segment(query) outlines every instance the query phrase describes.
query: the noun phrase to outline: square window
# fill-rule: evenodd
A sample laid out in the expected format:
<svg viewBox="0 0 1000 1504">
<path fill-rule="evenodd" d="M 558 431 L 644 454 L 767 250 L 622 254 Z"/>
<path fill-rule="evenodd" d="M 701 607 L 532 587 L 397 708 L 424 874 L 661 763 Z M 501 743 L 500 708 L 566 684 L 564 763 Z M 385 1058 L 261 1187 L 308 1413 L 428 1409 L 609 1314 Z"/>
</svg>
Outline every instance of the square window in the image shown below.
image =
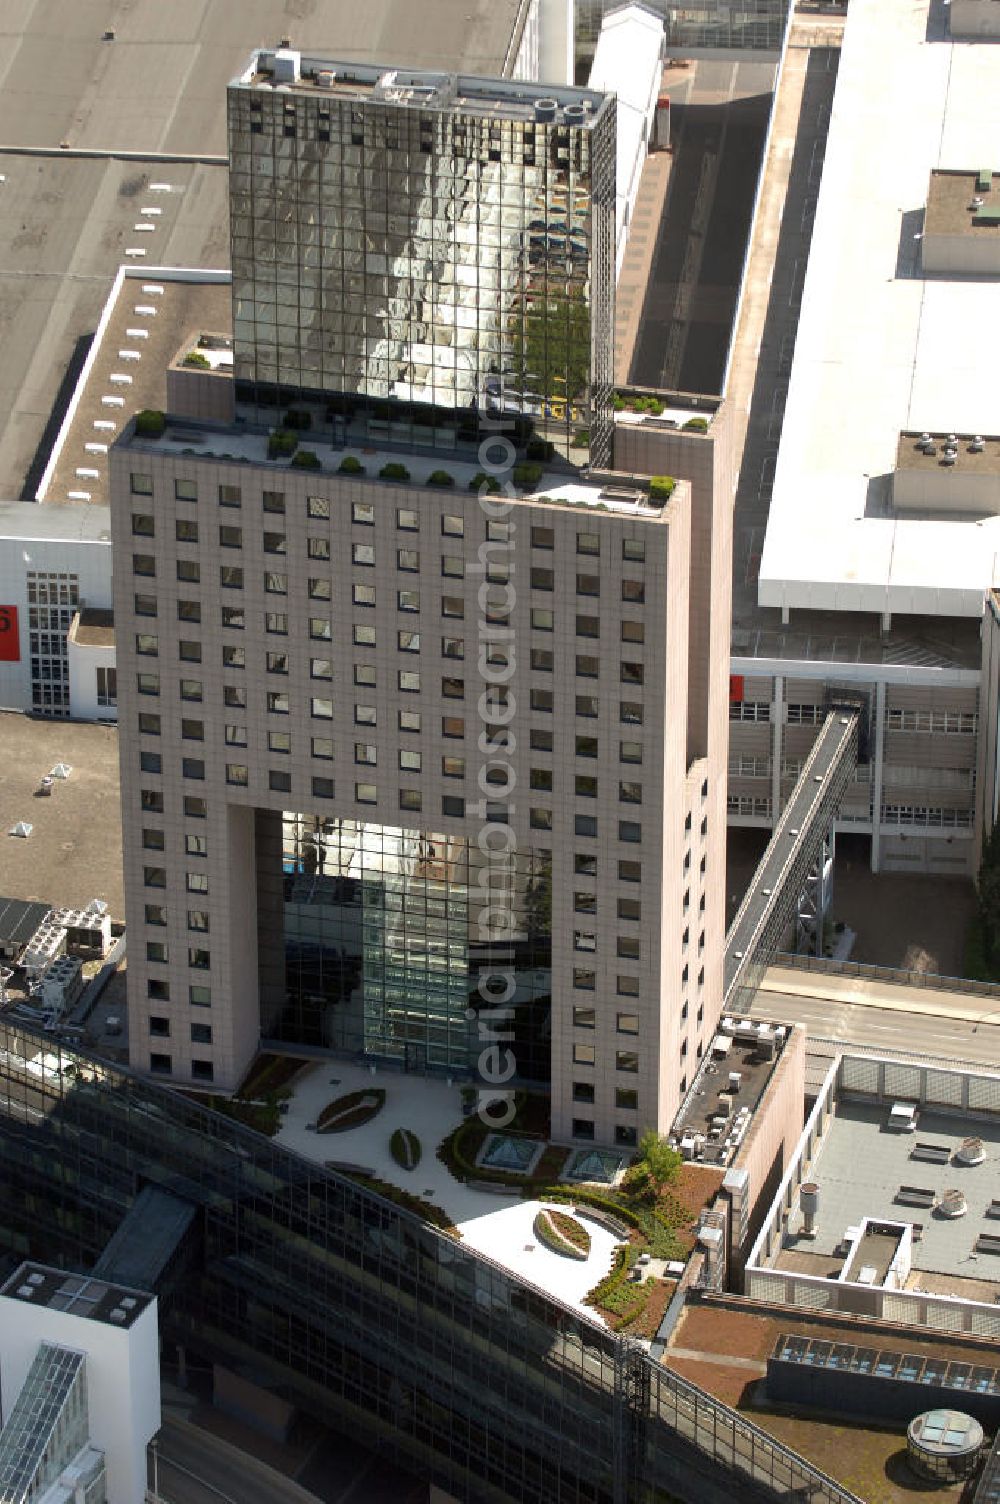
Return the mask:
<svg viewBox="0 0 1000 1504">
<path fill-rule="evenodd" d="M 534 567 L 530 570 L 530 585 L 532 589 L 551 592 L 554 587 L 554 574 L 552 570 Z"/>
<path fill-rule="evenodd" d="M 465 690 L 465 684 L 464 679 L 455 677 L 443 677 L 441 682 L 442 696 L 448 698 L 464 698 Z"/>
<path fill-rule="evenodd" d="M 638 900 L 619 898 L 617 902 L 617 911 L 619 919 L 635 922 L 641 921 L 641 902 Z"/>
<path fill-rule="evenodd" d="M 577 968 L 573 968 L 573 989 L 594 991 L 596 987 L 596 973 L 592 970 Z"/>
<path fill-rule="evenodd" d="M 576 594 L 594 597 L 600 595 L 600 576 L 578 573 L 576 577 Z"/>
<path fill-rule="evenodd" d="M 150 1074 L 168 1075 L 172 1073 L 172 1058 L 169 1054 L 157 1053 L 150 1053 Z"/>
<path fill-rule="evenodd" d="M 332 628 L 330 619 L 309 617 L 309 635 L 311 640 L 332 640 Z M 371 632 L 374 634 L 374 627 Z"/>
<path fill-rule="evenodd" d="M 622 621 L 621 626 L 621 638 L 623 642 L 642 644 L 644 640 L 644 627 L 642 623 L 631 621 Z"/>
<path fill-rule="evenodd" d="M 269 789 L 278 792 L 290 792 L 291 788 L 291 776 L 288 772 L 269 770 Z"/>
<path fill-rule="evenodd" d="M 600 622 L 598 617 L 577 615 L 575 619 L 575 626 L 576 636 L 590 638 L 600 638 Z"/>
<path fill-rule="evenodd" d="M 209 1082 L 213 1081 L 214 1077 L 214 1067 L 212 1061 L 193 1059 L 191 1063 L 191 1074 L 192 1080 L 199 1080 Z"/>
<path fill-rule="evenodd" d="M 398 508 L 396 515 L 396 525 L 399 530 L 419 531 L 419 514 L 415 509 Z"/>
<path fill-rule="evenodd" d="M 453 514 L 443 514 L 441 521 L 441 533 L 445 536 L 464 537 L 464 518 Z"/>
<path fill-rule="evenodd" d="M 399 611 L 416 612 L 420 610 L 420 599 L 419 592 L 410 590 L 402 590 L 397 592 L 397 608 Z"/>
<path fill-rule="evenodd" d="M 268 673 L 287 674 L 289 670 L 289 658 L 287 652 L 267 652 L 266 657 L 266 668 Z"/>
<path fill-rule="evenodd" d="M 530 745 L 532 750 L 552 753 L 554 744 L 553 734 L 550 730 L 532 729 L 530 733 Z"/>
<path fill-rule="evenodd" d="M 321 600 L 330 600 L 332 596 L 332 584 L 330 580 L 310 577 L 308 581 L 308 595 L 310 599 Z"/>
<path fill-rule="evenodd" d="M 327 658 L 310 658 L 310 678 L 317 680 L 332 680 L 333 674 L 332 660 Z"/>
<path fill-rule="evenodd" d="M 625 997 L 638 997 L 640 992 L 639 978 L 626 975 L 618 975 L 616 982 L 617 995 Z"/>
<path fill-rule="evenodd" d="M 204 722 L 200 720 L 196 720 L 187 718 L 183 718 L 181 724 L 181 731 L 182 739 L 189 739 L 200 741 L 204 741 Z"/>
<path fill-rule="evenodd" d="M 130 475 L 130 490 L 132 495 L 153 496 L 153 479 L 151 475 L 133 472 Z"/>
<path fill-rule="evenodd" d="M 531 768 L 530 773 L 530 786 L 532 790 L 551 792 L 553 785 L 553 774 L 551 769 Z"/>
<path fill-rule="evenodd" d="M 312 737 L 310 745 L 312 757 L 316 759 L 332 760 L 334 755 L 334 747 L 332 738 Z"/>
<path fill-rule="evenodd" d="M 405 710 L 398 710 L 398 729 L 403 732 L 412 732 L 419 733 L 421 729 L 421 716 L 420 712 Z"/>
<path fill-rule="evenodd" d="M 200 564 L 195 560 L 177 559 L 176 564 L 176 576 L 179 582 L 200 583 Z"/>
<path fill-rule="evenodd" d="M 422 799 L 421 794 L 418 790 L 404 789 L 399 789 L 399 809 L 406 811 L 420 811 L 422 807 Z"/>
<path fill-rule="evenodd" d="M 241 487 L 230 484 L 218 484 L 218 502 L 219 506 L 241 507 Z"/>
<path fill-rule="evenodd" d="M 592 677 L 597 678 L 599 674 L 599 660 L 596 656 L 576 655 L 576 677 Z"/>
<path fill-rule="evenodd" d="M 138 576 L 144 576 L 151 577 L 157 573 L 154 556 L 142 554 L 133 554 L 133 573 Z"/>
<path fill-rule="evenodd" d="M 224 668 L 233 668 L 244 669 L 246 660 L 244 647 L 224 645 L 222 649 L 222 663 Z"/>
<path fill-rule="evenodd" d="M 307 517 L 327 519 L 331 516 L 331 510 L 329 498 L 317 496 L 307 496 Z"/>
<path fill-rule="evenodd" d="M 399 766 L 402 771 L 417 772 L 421 772 L 422 760 L 421 752 L 417 751 L 400 750 L 398 754 Z"/>
<path fill-rule="evenodd" d="M 154 904 L 146 904 L 144 910 L 144 917 L 146 925 L 162 927 L 166 926 L 167 920 L 165 907 Z"/>
<path fill-rule="evenodd" d="M 593 1104 L 595 1099 L 595 1088 L 593 1083 L 583 1082 L 573 1082 L 573 1101 L 588 1104 Z"/>
<path fill-rule="evenodd" d="M 551 831 L 553 827 L 551 810 L 539 807 L 532 807 L 529 812 L 529 822 L 532 829 Z"/>
<path fill-rule="evenodd" d="M 375 549 L 373 544 L 355 543 L 352 546 L 352 563 L 356 566 L 371 567 L 375 566 Z"/>
<path fill-rule="evenodd" d="M 140 769 L 142 772 L 158 774 L 162 773 L 162 759 L 160 753 L 148 752 L 144 751 L 140 753 Z"/>
<path fill-rule="evenodd" d="M 599 714 L 599 702 L 596 696 L 581 696 L 577 695 L 575 699 L 575 712 L 578 717 L 591 718 L 597 718 Z"/>
<path fill-rule="evenodd" d="M 620 781 L 619 786 L 619 800 L 626 803 L 637 804 L 642 804 L 642 784 L 630 781 Z"/>
<path fill-rule="evenodd" d="M 363 783 L 359 782 L 355 784 L 355 795 L 357 802 L 367 804 L 373 804 L 377 803 L 377 785 L 370 783 Z"/>
<path fill-rule="evenodd" d="M 134 594 L 134 610 L 136 615 L 155 617 L 158 613 L 157 601 L 155 596 L 142 594 Z"/>
<path fill-rule="evenodd" d="M 227 784 L 243 787 L 248 786 L 249 778 L 249 771 L 247 765 L 232 764 L 226 763 L 226 778 Z"/>
<path fill-rule="evenodd" d="M 352 506 L 352 522 L 359 525 L 374 526 L 374 507 L 372 503 L 354 502 Z"/>
<path fill-rule="evenodd" d="M 592 758 L 598 758 L 598 738 L 590 736 L 576 736 L 575 741 L 575 753 L 577 757 Z"/>
<path fill-rule="evenodd" d="M 227 707 L 238 708 L 246 708 L 247 702 L 247 693 L 245 687 L 226 685 L 223 692 L 224 703 Z"/>
<path fill-rule="evenodd" d="M 547 527 L 533 527 L 531 529 L 531 545 L 535 548 L 549 550 L 554 549 L 554 529 Z"/>
<path fill-rule="evenodd" d="M 531 688 L 530 693 L 530 707 L 533 712 L 551 713 L 553 709 L 554 697 L 552 690 Z"/>
<path fill-rule="evenodd" d="M 587 775 L 576 775 L 574 781 L 576 797 L 597 798 L 598 794 L 598 781 L 596 777 Z"/>
<path fill-rule="evenodd" d="M 286 534 L 282 533 L 270 532 L 265 531 L 263 535 L 263 552 L 274 554 L 285 554 L 287 550 Z"/>
<path fill-rule="evenodd" d="M 138 717 L 138 729 L 141 734 L 156 735 L 161 735 L 161 720 L 159 715 L 146 713 L 140 713 Z"/>
<path fill-rule="evenodd" d="M 228 525 L 219 525 L 219 543 L 221 547 L 232 548 L 242 548 L 242 529 L 236 526 Z"/>
<path fill-rule="evenodd" d="M 409 693 L 419 692 L 420 688 L 420 674 L 416 671 L 408 671 L 400 670 L 398 673 L 398 687 L 400 692 Z"/>
<path fill-rule="evenodd" d="M 170 1036 L 170 1020 L 164 1016 L 150 1015 L 148 1019 L 148 1027 L 150 1035 L 156 1037 L 165 1038 Z"/>
<path fill-rule="evenodd" d="M 574 1065 L 593 1066 L 596 1060 L 596 1049 L 593 1045 L 576 1043 L 573 1046 L 573 1061 Z"/>
<path fill-rule="evenodd" d="M 155 533 L 155 524 L 154 519 L 151 515 L 143 514 L 132 514 L 131 527 L 133 536 L 153 537 Z"/>
<path fill-rule="evenodd" d="M 198 543 L 198 523 L 192 519 L 175 519 L 175 535 L 176 541 L 186 543 Z"/>
<path fill-rule="evenodd" d="M 210 1025 L 198 1023 L 194 1023 L 190 1025 L 190 1035 L 192 1043 L 207 1044 L 212 1044 L 212 1029 Z"/>
<path fill-rule="evenodd" d="M 418 572 L 420 565 L 419 554 L 415 549 L 397 549 L 397 568 L 402 571 L 411 572 Z"/>
<path fill-rule="evenodd" d="M 442 596 L 441 601 L 441 617 L 460 619 L 464 618 L 464 602 L 461 597 Z"/>
<path fill-rule="evenodd" d="M 189 1002 L 191 1006 L 211 1006 L 211 988 L 208 986 L 191 984 L 189 987 Z"/>
<path fill-rule="evenodd" d="M 626 821 L 619 821 L 619 840 L 624 842 L 635 843 L 641 842 L 641 825 L 636 822 Z"/>
<path fill-rule="evenodd" d="M 464 816 L 465 810 L 465 803 L 464 798 L 452 795 L 446 795 L 442 797 L 441 806 L 443 815 L 448 816 L 459 817 Z"/>
<path fill-rule="evenodd" d="M 228 589 L 242 589 L 244 584 L 244 572 L 241 566 L 220 566 L 220 587 Z"/>
<path fill-rule="evenodd" d="M 465 758 L 443 755 L 441 761 L 442 776 L 464 778 L 465 770 Z"/>
<path fill-rule="evenodd" d="M 268 751 L 284 754 L 289 754 L 291 750 L 291 737 L 288 732 L 280 731 L 269 731 L 267 735 Z"/>
<path fill-rule="evenodd" d="M 638 1129 L 632 1125 L 616 1124 L 615 1129 L 615 1145 L 632 1149 L 638 1145 Z"/>
<path fill-rule="evenodd" d="M 637 1073 L 639 1069 L 639 1056 L 637 1051 L 616 1051 L 616 1070 L 631 1073 Z"/>
<path fill-rule="evenodd" d="M 309 537 L 307 541 L 307 555 L 310 560 L 329 560 L 331 556 L 331 546 L 329 538 Z"/>
<path fill-rule="evenodd" d="M 399 651 L 404 652 L 416 653 L 420 651 L 421 641 L 419 631 L 405 630 L 398 630 L 397 635 L 397 647 Z"/>
<path fill-rule="evenodd" d="M 236 607 L 222 606 L 221 611 L 221 624 L 223 628 L 241 630 L 245 628 L 245 611 L 242 606 Z"/>
<path fill-rule="evenodd" d="M 460 556 L 450 556 L 446 555 L 441 557 L 441 572 L 444 577 L 464 578 L 465 568 L 464 558 Z"/>
<path fill-rule="evenodd" d="M 319 798 L 327 798 L 332 799 L 334 796 L 334 783 L 332 779 L 318 776 L 312 778 L 311 784 L 313 796 Z"/>
<path fill-rule="evenodd" d="M 620 881 L 635 882 L 641 882 L 642 867 L 640 861 L 628 860 L 618 860 L 618 876 Z"/>
<path fill-rule="evenodd" d="M 357 685 L 373 688 L 376 684 L 376 669 L 374 665 L 362 664 L 355 664 L 353 668 L 353 682 Z"/>
<path fill-rule="evenodd" d="M 592 816 L 576 815 L 574 819 L 574 831 L 577 836 L 596 838 L 598 833 L 597 818 Z"/>
<path fill-rule="evenodd" d="M 547 608 L 531 608 L 530 626 L 535 630 L 550 631 L 554 629 L 554 612 Z"/>
<path fill-rule="evenodd" d="M 354 584 L 352 588 L 352 597 L 354 605 L 365 607 L 374 607 L 376 603 L 376 592 L 374 586 Z"/>
<path fill-rule="evenodd" d="M 643 604 L 645 599 L 645 588 L 643 580 L 624 579 L 621 586 L 621 597 L 623 601 Z"/>
<path fill-rule="evenodd" d="M 158 1001 L 169 1001 L 170 997 L 169 982 L 157 979 L 152 979 L 147 982 L 147 996 Z"/>
<path fill-rule="evenodd" d="M 642 562 L 645 560 L 645 541 L 638 539 L 624 539 L 622 543 L 622 560 Z"/>
<path fill-rule="evenodd" d="M 202 781 L 205 779 L 205 764 L 203 760 L 191 758 L 182 758 L 182 777 Z"/>
<path fill-rule="evenodd" d="M 573 1118 L 572 1123 L 572 1136 L 576 1139 L 584 1141 L 593 1141 L 595 1137 L 595 1124 L 591 1121 L 577 1118 Z"/>
<path fill-rule="evenodd" d="M 266 593 L 284 595 L 288 594 L 287 583 L 287 575 L 283 573 L 278 573 L 267 571 L 264 576 L 264 588 Z"/>
<path fill-rule="evenodd" d="M 262 510 L 266 513 L 272 513 L 285 514 L 285 497 L 283 492 L 264 490 L 262 494 Z"/>
<path fill-rule="evenodd" d="M 576 545 L 576 553 L 595 556 L 600 554 L 600 541 L 598 533 L 584 532 L 577 532 Z"/>
<path fill-rule="evenodd" d="M 196 484 L 193 480 L 175 479 L 174 486 L 174 490 L 175 498 L 179 500 L 192 501 L 197 501 L 197 488 Z"/>
</svg>

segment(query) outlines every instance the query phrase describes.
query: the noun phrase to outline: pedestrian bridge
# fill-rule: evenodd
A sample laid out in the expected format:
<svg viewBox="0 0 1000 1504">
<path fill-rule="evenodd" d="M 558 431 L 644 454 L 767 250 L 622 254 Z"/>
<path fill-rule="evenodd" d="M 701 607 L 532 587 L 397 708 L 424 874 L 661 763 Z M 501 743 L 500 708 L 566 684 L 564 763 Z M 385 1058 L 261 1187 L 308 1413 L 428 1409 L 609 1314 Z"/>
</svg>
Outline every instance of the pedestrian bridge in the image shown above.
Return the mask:
<svg viewBox="0 0 1000 1504">
<path fill-rule="evenodd" d="M 806 899 L 813 904 L 815 923 L 821 927 L 824 909 L 823 892 L 832 859 L 832 824 L 856 764 L 860 721 L 865 711 L 858 702 L 832 705 L 726 937 L 723 1012 L 747 1012 L 805 894 L 818 893 L 818 898 Z"/>
</svg>

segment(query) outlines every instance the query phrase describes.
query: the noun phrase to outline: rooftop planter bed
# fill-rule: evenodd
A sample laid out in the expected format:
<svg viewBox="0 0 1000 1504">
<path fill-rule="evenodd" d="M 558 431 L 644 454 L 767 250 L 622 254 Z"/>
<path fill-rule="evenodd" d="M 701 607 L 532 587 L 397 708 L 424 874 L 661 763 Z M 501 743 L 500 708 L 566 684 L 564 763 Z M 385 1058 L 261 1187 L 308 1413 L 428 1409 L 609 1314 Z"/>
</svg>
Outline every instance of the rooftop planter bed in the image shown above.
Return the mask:
<svg viewBox="0 0 1000 1504">
<path fill-rule="evenodd" d="M 675 478 L 668 476 L 655 476 L 650 479 L 649 486 L 649 494 L 652 501 L 662 504 L 669 500 L 676 486 Z"/>
<path fill-rule="evenodd" d="M 347 1094 L 336 1099 L 321 1111 L 317 1119 L 316 1131 L 322 1133 L 338 1133 L 362 1126 L 373 1119 L 384 1106 L 386 1094 L 384 1089 L 372 1088 Z"/>
<path fill-rule="evenodd" d="M 428 476 L 426 482 L 426 486 L 446 488 L 453 487 L 455 483 L 454 478 L 449 472 L 440 469 L 431 472 Z"/>
<path fill-rule="evenodd" d="M 301 469 L 315 471 L 321 469 L 321 463 L 317 454 L 310 450 L 301 449 L 292 456 L 291 467 Z"/>
<path fill-rule="evenodd" d="M 405 465 L 397 462 L 387 462 L 381 469 L 379 473 L 380 478 L 387 481 L 408 482 L 411 478 L 410 472 Z"/>
<path fill-rule="evenodd" d="M 580 1222 L 565 1212 L 542 1208 L 535 1216 L 533 1230 L 540 1243 L 551 1251 L 561 1256 L 583 1261 L 589 1256 L 591 1245 L 590 1235 Z"/>
<path fill-rule="evenodd" d="M 191 350 L 183 357 L 182 366 L 200 369 L 211 369 L 211 362 L 203 353 L 197 350 Z"/>
<path fill-rule="evenodd" d="M 354 456 L 347 455 L 342 458 L 338 467 L 339 473 L 351 475 L 362 475 L 366 474 L 364 465 Z"/>
<path fill-rule="evenodd" d="M 406 1170 L 411 1171 L 415 1169 L 419 1163 L 422 1155 L 422 1149 L 419 1138 L 410 1129 L 398 1128 L 392 1133 L 390 1140 L 390 1151 L 396 1164 Z"/>
</svg>

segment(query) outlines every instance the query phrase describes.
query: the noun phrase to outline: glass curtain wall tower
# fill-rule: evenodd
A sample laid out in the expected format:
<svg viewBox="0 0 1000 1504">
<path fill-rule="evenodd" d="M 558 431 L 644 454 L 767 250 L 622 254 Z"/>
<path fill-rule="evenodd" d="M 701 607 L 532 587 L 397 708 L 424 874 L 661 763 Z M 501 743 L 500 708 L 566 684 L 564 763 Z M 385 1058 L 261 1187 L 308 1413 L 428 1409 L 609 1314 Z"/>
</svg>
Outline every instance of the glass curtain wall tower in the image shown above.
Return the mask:
<svg viewBox="0 0 1000 1504">
<path fill-rule="evenodd" d="M 229 91 L 236 395 L 244 416 L 272 425 L 292 406 L 292 422 L 322 427 L 336 435 L 451 450 L 477 444 L 482 416 L 508 416 L 520 440 L 541 439 L 572 464 L 610 465 L 614 288 L 615 110 L 613 99 L 593 91 L 563 88 L 540 100 L 537 85 L 338 62 L 283 51 L 257 53 Z"/>
</svg>

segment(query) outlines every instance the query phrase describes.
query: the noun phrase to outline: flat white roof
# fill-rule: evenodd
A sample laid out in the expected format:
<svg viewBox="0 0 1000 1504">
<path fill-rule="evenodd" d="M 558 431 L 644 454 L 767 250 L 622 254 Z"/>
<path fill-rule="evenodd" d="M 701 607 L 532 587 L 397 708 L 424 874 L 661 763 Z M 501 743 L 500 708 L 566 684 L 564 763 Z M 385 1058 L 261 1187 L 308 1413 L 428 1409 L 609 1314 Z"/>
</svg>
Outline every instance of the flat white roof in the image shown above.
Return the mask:
<svg viewBox="0 0 1000 1504">
<path fill-rule="evenodd" d="M 931 168 L 976 169 L 1000 160 L 995 104 L 1000 95 L 1000 49 L 989 43 L 952 42 L 926 0 L 851 0 L 816 213 L 757 595 L 761 606 L 957 616 L 981 616 L 986 592 L 997 577 L 1000 519 L 896 519 L 887 505 L 899 431 L 996 432 L 997 378 L 989 355 L 1000 320 L 1000 279 L 921 277 L 918 240 Z"/>
</svg>

